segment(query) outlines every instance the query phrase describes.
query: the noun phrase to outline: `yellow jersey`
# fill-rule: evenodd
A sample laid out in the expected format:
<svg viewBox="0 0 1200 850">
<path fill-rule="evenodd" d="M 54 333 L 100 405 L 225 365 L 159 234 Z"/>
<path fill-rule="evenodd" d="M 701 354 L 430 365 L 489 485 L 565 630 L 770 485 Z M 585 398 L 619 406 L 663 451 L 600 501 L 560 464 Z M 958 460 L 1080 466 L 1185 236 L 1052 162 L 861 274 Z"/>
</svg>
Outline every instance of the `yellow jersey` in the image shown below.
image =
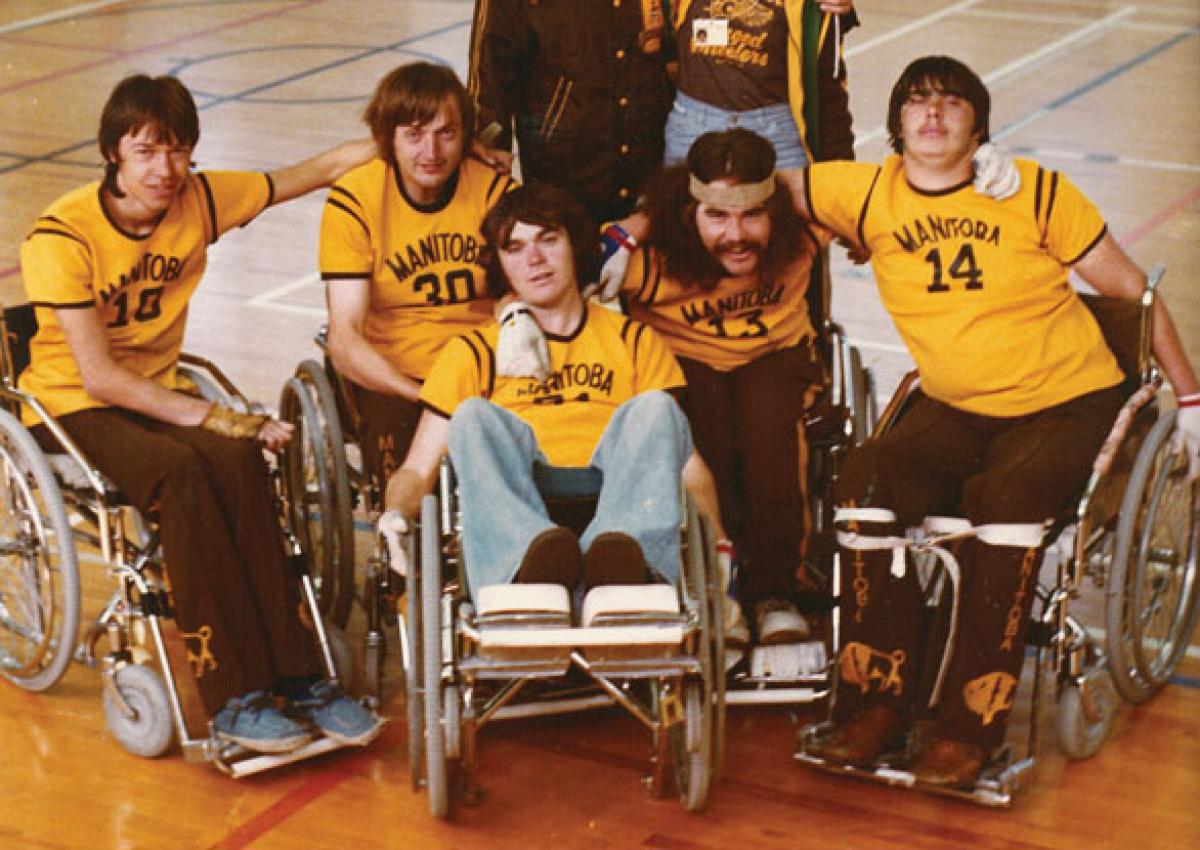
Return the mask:
<svg viewBox="0 0 1200 850">
<path fill-rule="evenodd" d="M 205 270 L 207 248 L 229 229 L 249 222 L 272 202 L 273 187 L 268 174 L 243 172 L 198 172 L 190 174 L 180 193 L 150 234 L 139 236 L 125 233 L 112 222 L 102 205 L 100 183 L 91 183 L 59 198 L 39 217 L 21 249 L 21 265 L 26 294 L 35 307 L 39 328 L 31 343 L 31 364 L 19 379 L 20 388 L 35 395 L 55 417 L 106 405 L 87 393 L 77 364 L 56 317 L 55 310 L 95 308 L 106 331 L 110 352 L 119 365 L 170 388 L 178 388 L 176 366 L 182 345 L 188 304 Z M 27 410 L 26 422 L 37 421 Z"/>
<path fill-rule="evenodd" d="M 722 277 L 709 293 L 665 275 L 662 257 L 655 249 L 640 248 L 631 259 L 622 288 L 629 314 L 658 331 L 677 356 L 699 361 L 718 371 L 731 371 L 769 353 L 794 346 L 814 334 L 806 298 L 816 244 L 806 239 L 804 252 L 775 282 L 761 282 L 757 276 Z"/>
<path fill-rule="evenodd" d="M 907 182 L 900 156 L 891 156 L 881 165 L 842 162 L 818 163 L 808 170 L 807 191 L 810 210 L 817 221 L 869 250 L 880 295 L 920 372 L 924 391 L 931 397 L 968 412 L 1004 417 L 1028 414 L 1119 383 L 1123 377 L 1094 319 L 1068 282 L 1069 267 L 1086 255 L 1108 231 L 1098 210 L 1067 177 L 1028 160 L 1016 160 L 1022 183 L 1017 194 L 1001 202 L 974 192 L 971 182 L 939 192 L 921 192 Z"/>
<path fill-rule="evenodd" d="M 419 397 L 424 407 L 449 418 L 463 400 L 480 395 L 517 416 L 532 428 L 540 448 L 552 465 L 571 467 L 586 467 L 615 409 L 632 397 L 645 391 L 683 387 L 686 381 L 676 360 L 662 340 L 646 325 L 598 306 L 588 303 L 577 329 L 569 336 L 545 334 L 551 363 L 549 377 L 543 382 L 531 377 L 507 377 L 496 375 L 495 353 L 499 327 L 496 323 L 460 336 L 447 344 L 428 375 Z"/>
<path fill-rule="evenodd" d="M 481 253 L 484 244 L 480 231 L 482 219 L 497 199 L 516 185 L 514 180 L 473 159 L 464 159 L 443 203 L 418 205 L 404 194 L 397 171 L 378 158 L 348 172 L 332 187 L 325 206 L 320 231 L 319 265 L 322 280 L 335 287 L 340 279 L 369 280 L 370 302 L 364 329 L 365 338 L 401 374 L 423 380 L 440 349 L 451 339 L 492 319 L 494 302 L 487 297 Z"/>
</svg>

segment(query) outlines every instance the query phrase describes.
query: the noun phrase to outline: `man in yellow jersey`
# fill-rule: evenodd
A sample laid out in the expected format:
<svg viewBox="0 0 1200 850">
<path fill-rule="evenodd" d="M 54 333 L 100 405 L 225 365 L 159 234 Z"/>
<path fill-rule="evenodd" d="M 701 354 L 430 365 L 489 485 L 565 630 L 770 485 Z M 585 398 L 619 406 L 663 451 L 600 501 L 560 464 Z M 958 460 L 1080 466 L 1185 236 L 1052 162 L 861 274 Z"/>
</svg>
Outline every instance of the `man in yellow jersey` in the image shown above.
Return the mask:
<svg viewBox="0 0 1200 850">
<path fill-rule="evenodd" d="M 516 184 L 509 176 L 466 156 L 473 132 L 473 105 L 451 68 L 418 61 L 393 70 L 380 81 L 364 113 L 380 155 L 346 174 L 331 189 L 322 219 L 319 264 L 328 292 L 330 354 L 335 368 L 349 382 L 362 422 L 360 440 L 365 466 L 375 483 L 381 488 L 407 451 L 420 414 L 417 396 L 434 358 L 448 340 L 492 320 L 494 303 L 484 286 L 479 223 L 493 203 Z"/>
<path fill-rule="evenodd" d="M 1074 503 L 1121 403 L 1121 373 L 1090 313 L 1067 281 L 1071 269 L 1102 294 L 1136 298 L 1145 288 L 1146 276 L 1118 246 L 1097 209 L 1066 176 L 1018 159 L 1021 189 L 1003 201 L 985 198 L 972 191 L 972 155 L 988 138 L 990 95 L 976 74 L 956 59 L 934 56 L 916 60 L 902 73 L 891 94 L 887 124 L 895 154 L 880 165 L 828 162 L 788 175 L 797 207 L 870 254 L 879 292 L 921 373 L 921 387 L 898 427 L 849 455 L 838 483 L 842 581 L 840 678 L 834 715 L 836 731 L 820 748 L 826 757 L 848 763 L 869 763 L 910 726 L 921 679 L 934 679 L 935 712 L 932 738 L 913 764 L 917 779 L 938 785 L 970 785 L 1003 736 L 1021 663 L 1046 523 Z M 903 530 L 936 515 L 966 517 L 959 529 L 967 535 L 954 549 L 961 569 L 957 634 L 951 636 L 944 668 L 918 651 L 917 623 L 921 599 L 914 568 L 902 558 Z M 1192 458 L 1200 444 L 1200 425 L 1191 413 L 1200 387 L 1162 300 L 1155 307 L 1153 351 L 1185 408 L 1179 418 L 1180 442 Z"/>
<path fill-rule="evenodd" d="M 21 250 L 22 274 L 40 326 L 31 343 L 31 363 L 19 382 L 53 414 L 86 455 L 140 510 L 156 512 L 178 623 L 186 638 L 205 643 L 214 663 L 198 673 L 199 692 L 218 736 L 264 752 L 286 751 L 309 740 L 311 727 L 347 743 L 364 744 L 379 732 L 379 719 L 321 679 L 312 636 L 298 618 L 298 583 L 286 560 L 261 448 L 278 449 L 292 437 L 292 427 L 268 417 L 236 412 L 183 391 L 176 372 L 188 304 L 204 272 L 207 247 L 231 228 L 247 224 L 265 208 L 325 185 L 369 155 L 374 146 L 364 142 L 346 144 L 307 161 L 266 174 L 191 170 L 192 153 L 199 138 L 198 114 L 190 93 L 176 78 L 134 75 L 117 84 L 104 108 L 97 139 L 105 162 L 105 178 L 62 196 L 39 218 Z M 292 700 L 288 715 L 268 692 L 273 688 Z M 39 438 L 49 438 L 30 410 L 25 419 Z"/>
<path fill-rule="evenodd" d="M 819 240 L 795 212 L 787 189 L 777 184 L 772 143 L 749 130 L 739 129 L 703 134 L 689 150 L 686 163 L 669 168 L 648 186 L 649 245 L 633 255 L 621 291 L 628 313 L 658 331 L 678 358 L 688 381 L 684 402 L 699 453 L 712 471 L 718 487 L 721 515 L 739 556 L 738 594 L 745 610 L 754 611 L 755 632 L 760 645 L 803 641 L 810 629 L 795 607 L 796 575 L 804 554 L 807 454 L 801 417 L 822 385 L 822 370 L 805 297 Z M 727 642 L 745 645 L 751 636 L 740 605 L 727 627 Z"/>
<path fill-rule="evenodd" d="M 499 376 L 495 352 L 499 326 L 495 323 L 452 340 L 439 357 L 420 392 L 424 411 L 408 457 L 389 483 L 386 504 L 410 519 L 417 513 L 420 497 L 430 490 L 447 447 L 457 473 L 463 520 L 464 553 L 469 589 L 510 582 L 551 582 L 569 586 L 644 582 L 648 577 L 673 583 L 679 576 L 680 477 L 704 481 L 707 473 L 692 450 L 688 422 L 670 393 L 684 386 L 684 376 L 667 346 L 644 324 L 583 301 L 576 270 L 594 261 L 594 232 L 583 210 L 566 194 L 542 183 L 514 190 L 499 201 L 483 222 L 483 233 L 490 247 L 485 264 L 490 292 L 498 297 L 508 290 L 520 298 L 546 335 L 551 371 L 545 380 Z M 580 538 L 548 519 L 546 496 L 599 494 L 595 515 Z M 699 488 L 701 510 L 714 516 L 710 491 Z"/>
</svg>

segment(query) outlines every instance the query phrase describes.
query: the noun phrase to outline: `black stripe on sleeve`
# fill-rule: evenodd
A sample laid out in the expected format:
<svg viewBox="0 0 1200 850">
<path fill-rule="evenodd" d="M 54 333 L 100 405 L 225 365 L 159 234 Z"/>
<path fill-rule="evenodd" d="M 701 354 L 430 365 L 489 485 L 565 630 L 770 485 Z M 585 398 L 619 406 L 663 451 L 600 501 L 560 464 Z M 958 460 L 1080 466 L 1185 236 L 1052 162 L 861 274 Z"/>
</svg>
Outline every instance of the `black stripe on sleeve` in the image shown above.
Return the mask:
<svg viewBox="0 0 1200 850">
<path fill-rule="evenodd" d="M 275 187 L 273 179 L 269 173 L 264 172 L 263 175 L 265 177 L 267 184 L 267 199 L 263 209 L 268 208 L 273 205 L 275 197 Z"/>
<path fill-rule="evenodd" d="M 48 309 L 63 310 L 86 309 L 95 306 L 95 300 L 86 300 L 88 301 L 70 302 L 57 302 L 31 301 L 32 306 Z"/>
<path fill-rule="evenodd" d="M 880 177 L 882 173 L 882 167 L 878 167 L 872 180 L 862 206 L 856 226 L 856 233 L 859 244 L 863 249 L 867 248 L 867 242 L 865 238 L 865 221 L 867 213 Z"/>
<path fill-rule="evenodd" d="M 420 398 L 418 402 L 419 407 L 443 418 L 449 420 L 452 415 L 448 413 Z"/>
<path fill-rule="evenodd" d="M 358 213 L 347 205 L 331 195 L 326 201 L 326 205 L 341 210 L 358 222 L 364 232 L 369 236 L 370 232 L 366 223 Z"/>
<path fill-rule="evenodd" d="M 658 283 L 661 275 L 655 274 L 658 269 L 658 264 L 649 249 L 643 245 L 637 250 L 642 252 L 642 282 L 637 287 L 637 300 L 644 304 L 654 304 L 654 299 L 658 296 L 659 290 Z"/>
<path fill-rule="evenodd" d="M 1107 224 L 1105 224 L 1095 238 L 1074 258 L 1067 261 L 1067 265 L 1074 265 L 1085 257 L 1105 236 L 1108 232 Z"/>
<path fill-rule="evenodd" d="M 1042 205 L 1045 177 L 1045 172 L 1043 167 L 1039 165 L 1037 171 L 1034 196 L 1035 218 L 1040 230 L 1044 231 L 1042 211 Z"/>
<path fill-rule="evenodd" d="M 1059 179 L 1059 172 L 1053 171 L 1050 178 L 1050 185 L 1048 193 L 1045 218 L 1047 229 L 1048 231 L 1055 203 Z"/>
<path fill-rule="evenodd" d="M 320 279 L 327 282 L 347 280 L 369 280 L 372 271 L 369 269 L 359 272 L 321 272 Z"/>
<path fill-rule="evenodd" d="M 27 238 L 31 238 L 36 235 L 49 235 L 67 238 L 77 242 L 87 248 L 86 242 L 74 233 L 52 227 L 44 226 L 37 226 L 32 230 Z"/>
<path fill-rule="evenodd" d="M 210 237 L 207 244 L 214 244 L 219 237 L 217 217 L 212 191 L 206 176 L 203 172 L 196 172 L 197 180 L 202 188 L 203 196 L 208 213 L 210 229 Z"/>
</svg>

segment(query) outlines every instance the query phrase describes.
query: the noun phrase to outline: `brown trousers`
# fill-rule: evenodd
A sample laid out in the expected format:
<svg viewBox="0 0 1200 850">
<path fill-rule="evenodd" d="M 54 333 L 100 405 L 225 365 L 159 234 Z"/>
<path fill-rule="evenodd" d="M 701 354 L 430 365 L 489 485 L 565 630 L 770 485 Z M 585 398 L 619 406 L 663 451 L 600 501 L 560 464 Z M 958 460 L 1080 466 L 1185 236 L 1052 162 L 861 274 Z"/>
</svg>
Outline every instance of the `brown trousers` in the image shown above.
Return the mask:
<svg viewBox="0 0 1200 850">
<path fill-rule="evenodd" d="M 354 401 L 359 414 L 360 444 L 365 472 L 375 492 L 382 494 L 391 475 L 405 459 L 417 427 L 422 410 L 418 403 L 393 395 L 378 393 L 346 380 L 346 385 L 354 395 Z"/>
<path fill-rule="evenodd" d="M 899 523 L 858 529 L 864 535 L 892 535 L 930 515 L 964 516 L 974 525 L 997 523 L 1038 523 L 1059 517 L 1073 505 L 1086 482 L 1092 463 L 1124 399 L 1118 388 L 1094 392 L 1034 414 L 1003 419 L 966 413 L 919 394 L 896 428 L 850 453 L 837 486 L 839 504 L 891 509 Z M 953 546 L 962 572 L 956 641 L 936 712 L 935 735 L 971 742 L 991 750 L 1002 741 L 1015 683 L 1020 673 L 1041 549 L 991 545 L 974 538 Z M 928 657 L 920 649 L 921 594 L 911 560 L 903 579 L 890 575 L 891 552 L 841 549 L 842 679 L 838 688 L 836 716 L 843 717 L 872 702 L 886 701 L 906 715 L 915 710 L 914 696 L 924 696 L 918 682 L 931 682 L 940 658 L 941 646 Z"/>
<path fill-rule="evenodd" d="M 112 407 L 82 411 L 62 417 L 59 421 L 88 458 L 141 512 L 156 512 L 177 623 L 191 652 L 199 657 L 197 682 L 205 710 L 214 714 L 230 697 L 273 687 L 279 679 L 312 675 L 320 669 L 312 635 L 299 618 L 299 581 L 287 562 L 260 443 L 226 438 L 197 427 L 175 426 Z"/>
<path fill-rule="evenodd" d="M 684 408 L 689 418 L 697 451 L 709 466 L 716 481 L 722 519 L 734 541 L 742 568 L 739 595 L 746 604 L 769 598 L 789 598 L 795 591 L 795 574 L 803 553 L 807 515 L 806 446 L 801 417 L 823 375 L 818 357 L 808 341 L 797 346 L 763 356 L 739 368 L 723 373 L 694 360 L 678 358 L 687 380 Z"/>
</svg>

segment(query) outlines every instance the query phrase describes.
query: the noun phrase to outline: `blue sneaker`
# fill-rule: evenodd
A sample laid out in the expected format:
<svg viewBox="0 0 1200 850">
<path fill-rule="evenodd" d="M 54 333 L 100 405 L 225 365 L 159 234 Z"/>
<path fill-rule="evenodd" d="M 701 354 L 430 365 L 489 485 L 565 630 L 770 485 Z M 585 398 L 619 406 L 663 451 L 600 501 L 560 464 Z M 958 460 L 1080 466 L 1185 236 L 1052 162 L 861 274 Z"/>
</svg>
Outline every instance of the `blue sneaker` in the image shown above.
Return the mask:
<svg viewBox="0 0 1200 850">
<path fill-rule="evenodd" d="M 212 726 L 218 739 L 233 742 L 253 751 L 264 753 L 281 753 L 291 751 L 311 740 L 311 735 L 302 725 L 287 717 L 277 709 L 272 698 L 265 691 L 255 691 L 240 697 L 231 698 L 223 708 L 213 717 Z"/>
<path fill-rule="evenodd" d="M 345 694 L 339 686 L 329 681 L 321 681 L 310 687 L 310 697 L 293 703 L 324 735 L 345 745 L 364 746 L 374 739 L 381 732 L 384 721 L 374 712 Z"/>
</svg>

